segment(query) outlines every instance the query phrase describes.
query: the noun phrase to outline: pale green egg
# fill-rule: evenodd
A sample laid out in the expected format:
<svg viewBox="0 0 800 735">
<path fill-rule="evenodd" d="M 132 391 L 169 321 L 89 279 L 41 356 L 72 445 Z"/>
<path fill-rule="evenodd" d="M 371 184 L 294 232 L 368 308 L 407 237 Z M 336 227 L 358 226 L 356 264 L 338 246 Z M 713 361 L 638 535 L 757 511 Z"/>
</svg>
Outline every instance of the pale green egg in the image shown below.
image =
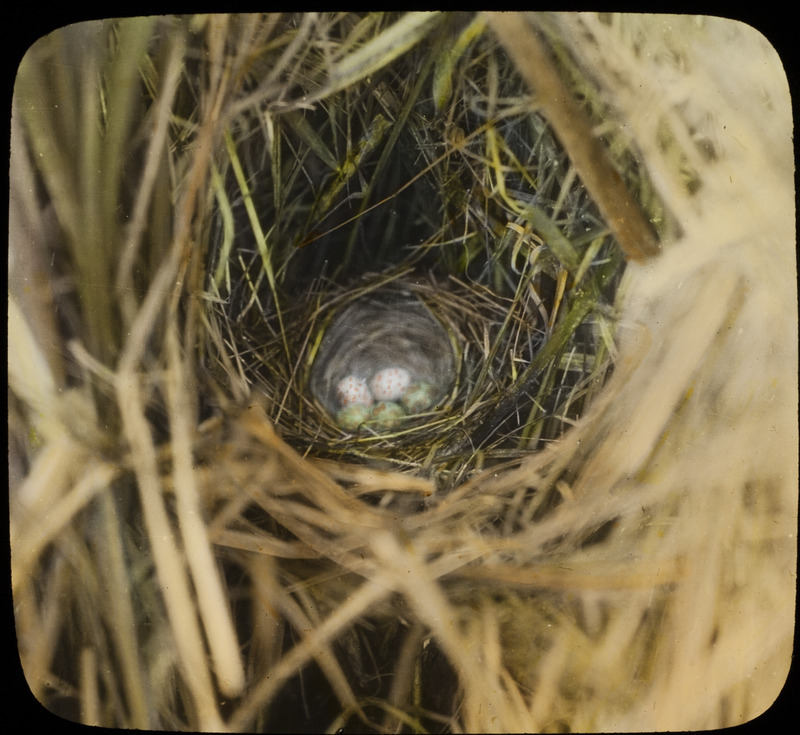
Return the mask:
<svg viewBox="0 0 800 735">
<path fill-rule="evenodd" d="M 355 403 L 346 406 L 338 411 L 336 415 L 336 422 L 342 428 L 348 431 L 355 431 L 363 424 L 370 419 L 371 415 L 370 407 L 359 403 Z"/>
<path fill-rule="evenodd" d="M 419 382 L 410 384 L 401 398 L 401 404 L 409 414 L 414 414 L 422 412 L 433 404 L 436 393 L 435 387 L 429 383 L 423 382 Z"/>
<path fill-rule="evenodd" d="M 394 428 L 406 415 L 405 411 L 400 404 L 390 401 L 385 401 L 373 407 L 371 413 L 370 425 L 377 430 L 382 430 Z"/>
</svg>

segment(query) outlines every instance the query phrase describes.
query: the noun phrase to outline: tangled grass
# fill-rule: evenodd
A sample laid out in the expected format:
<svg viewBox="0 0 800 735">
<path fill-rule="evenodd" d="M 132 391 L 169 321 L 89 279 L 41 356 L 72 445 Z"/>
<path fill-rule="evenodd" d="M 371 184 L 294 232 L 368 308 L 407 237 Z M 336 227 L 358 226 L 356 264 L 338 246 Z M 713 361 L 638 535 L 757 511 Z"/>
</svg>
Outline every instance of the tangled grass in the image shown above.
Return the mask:
<svg viewBox="0 0 800 735">
<path fill-rule="evenodd" d="M 328 14 L 142 18 L 79 24 L 37 41 L 19 67 L 12 124 L 9 290 L 9 416 L 12 583 L 20 657 L 31 691 L 47 708 L 71 720 L 114 727 L 234 731 L 302 729 L 380 731 L 618 731 L 724 727 L 753 719 L 774 700 L 791 662 L 797 513 L 797 333 L 790 114 L 785 79 L 773 49 L 751 28 L 720 19 L 578 14 Z M 459 372 L 449 401 L 409 433 L 347 436 L 307 388 L 317 351 L 337 307 L 386 285 L 413 291 L 438 316 L 456 348 Z"/>
</svg>

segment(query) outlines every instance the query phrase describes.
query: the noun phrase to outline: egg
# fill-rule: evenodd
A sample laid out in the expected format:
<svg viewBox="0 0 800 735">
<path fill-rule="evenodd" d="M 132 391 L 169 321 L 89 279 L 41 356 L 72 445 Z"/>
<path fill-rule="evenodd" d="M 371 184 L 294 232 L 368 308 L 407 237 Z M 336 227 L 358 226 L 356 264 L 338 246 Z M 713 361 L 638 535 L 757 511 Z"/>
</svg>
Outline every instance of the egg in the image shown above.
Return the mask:
<svg viewBox="0 0 800 735">
<path fill-rule="evenodd" d="M 375 373 L 370 382 L 369 386 L 376 401 L 397 401 L 404 394 L 411 382 L 411 376 L 408 370 L 397 366 L 384 368 Z"/>
<path fill-rule="evenodd" d="M 344 378 L 337 383 L 336 390 L 336 395 L 339 405 L 343 408 L 353 405 L 371 406 L 373 402 L 373 397 L 365 379 L 351 375 Z"/>
<path fill-rule="evenodd" d="M 400 399 L 402 406 L 411 414 L 419 413 L 427 409 L 433 404 L 436 393 L 434 386 L 429 383 L 423 382 L 418 382 L 410 384 Z"/>
<path fill-rule="evenodd" d="M 339 426 L 347 431 L 355 431 L 364 423 L 371 418 L 371 412 L 370 408 L 362 404 L 355 403 L 342 408 L 336 413 L 336 421 Z"/>
<path fill-rule="evenodd" d="M 396 426 L 406 414 L 402 407 L 398 403 L 390 401 L 386 401 L 377 404 L 372 408 L 369 425 L 378 430 L 390 429 Z"/>
</svg>

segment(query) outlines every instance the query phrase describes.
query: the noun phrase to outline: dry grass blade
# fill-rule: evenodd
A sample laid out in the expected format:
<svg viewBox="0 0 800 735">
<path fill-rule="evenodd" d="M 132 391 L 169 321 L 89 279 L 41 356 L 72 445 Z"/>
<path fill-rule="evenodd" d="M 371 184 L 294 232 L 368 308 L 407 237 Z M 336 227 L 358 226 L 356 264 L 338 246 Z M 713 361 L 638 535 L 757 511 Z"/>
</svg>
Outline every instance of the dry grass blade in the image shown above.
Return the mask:
<svg viewBox="0 0 800 735">
<path fill-rule="evenodd" d="M 635 260 L 645 260 L 659 253 L 660 247 L 650 224 L 643 215 L 640 208 L 632 199 L 620 175 L 611 163 L 585 117 L 565 87 L 541 40 L 523 16 L 499 13 L 489 15 L 489 21 L 515 60 L 520 71 L 537 94 L 537 100 L 568 152 L 582 179 L 604 215 L 626 255 Z"/>
<path fill-rule="evenodd" d="M 399 56 L 406 52 L 428 35 L 432 26 L 442 18 L 439 12 L 413 12 L 404 15 L 355 51 L 337 60 L 332 72 L 330 81 L 320 94 L 326 96 L 351 86 L 395 60 Z"/>
<path fill-rule="evenodd" d="M 172 454 L 174 466 L 177 512 L 184 548 L 198 598 L 198 607 L 214 662 L 218 685 L 227 696 L 235 696 L 241 692 L 245 684 L 244 670 L 238 652 L 238 645 L 222 583 L 206 531 L 193 469 L 191 413 L 183 391 L 187 376 L 183 368 L 176 333 L 171 329 L 167 335 L 167 358 L 169 362 L 167 378 L 167 395 L 172 433 Z"/>
</svg>

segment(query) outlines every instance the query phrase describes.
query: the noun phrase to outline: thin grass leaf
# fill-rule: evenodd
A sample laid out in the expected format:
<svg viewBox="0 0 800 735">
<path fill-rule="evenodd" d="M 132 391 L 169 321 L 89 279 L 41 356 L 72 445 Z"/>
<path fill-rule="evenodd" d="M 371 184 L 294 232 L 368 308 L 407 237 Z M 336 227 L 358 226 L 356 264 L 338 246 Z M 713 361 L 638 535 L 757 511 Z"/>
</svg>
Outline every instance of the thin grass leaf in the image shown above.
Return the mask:
<svg viewBox="0 0 800 735">
<path fill-rule="evenodd" d="M 438 111 L 444 110 L 451 97 L 453 85 L 453 75 L 457 64 L 464 55 L 466 50 L 485 30 L 487 23 L 486 17 L 481 14 L 477 14 L 458 36 L 454 43 L 443 51 L 436 59 L 433 77 L 432 89 L 434 102 Z"/>
<path fill-rule="evenodd" d="M 230 131 L 225 131 L 225 138 L 226 148 L 241 193 L 243 197 L 249 220 L 264 270 L 276 308 L 276 312 L 287 355 L 289 351 L 285 336 L 283 322 L 270 249 L 267 238 L 261 226 L 261 222 L 253 201 L 249 186 L 244 174 Z"/>
<path fill-rule="evenodd" d="M 328 96 L 352 85 L 386 66 L 420 42 L 443 18 L 441 12 L 409 12 L 396 21 L 379 35 L 372 38 L 357 50 L 337 62 L 331 73 L 331 77 L 322 94 Z"/>
<path fill-rule="evenodd" d="M 391 126 L 390 122 L 381 114 L 377 114 L 370 124 L 364 135 L 349 151 L 346 159 L 335 166 L 333 177 L 330 184 L 321 194 L 315 205 L 310 216 L 312 221 L 317 221 L 324 219 L 341 191 L 345 188 L 352 177 L 360 172 L 364 162 L 375 149 L 380 145 Z"/>
</svg>

